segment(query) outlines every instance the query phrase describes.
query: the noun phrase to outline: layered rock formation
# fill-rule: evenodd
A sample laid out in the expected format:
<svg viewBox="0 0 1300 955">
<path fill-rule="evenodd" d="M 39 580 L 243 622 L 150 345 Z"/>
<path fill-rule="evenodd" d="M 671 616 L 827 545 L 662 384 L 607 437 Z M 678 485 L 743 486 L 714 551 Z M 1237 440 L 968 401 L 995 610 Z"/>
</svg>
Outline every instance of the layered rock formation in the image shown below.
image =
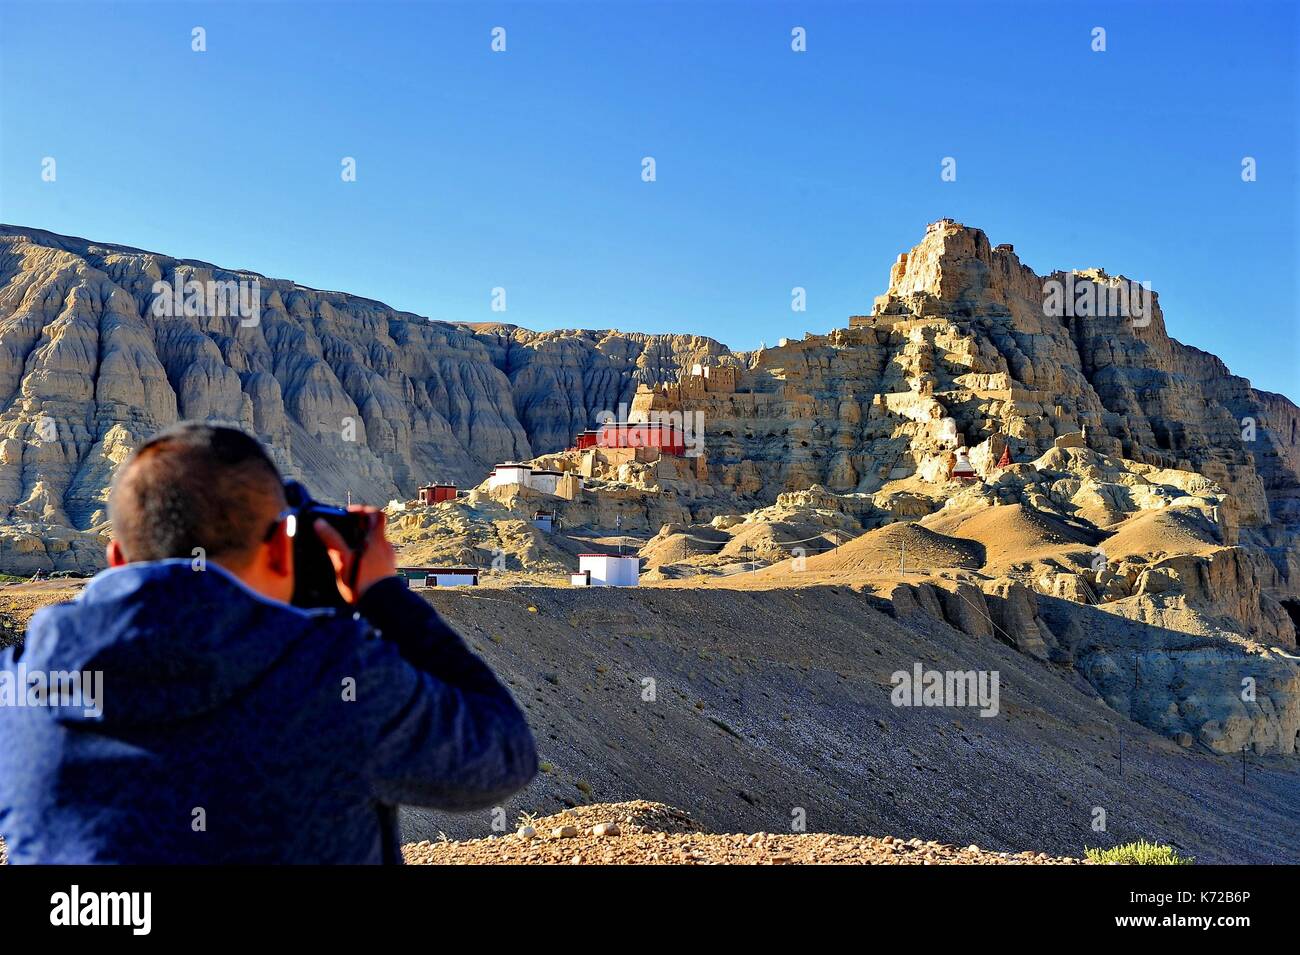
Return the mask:
<svg viewBox="0 0 1300 955">
<path fill-rule="evenodd" d="M 1074 280 L 1124 292 L 1127 281 L 1096 272 L 1039 276 L 977 230 L 942 219 L 895 266 L 870 315 L 852 318 L 848 327 L 751 353 L 734 353 L 708 337 L 593 331 L 532 332 L 509 325 L 458 325 L 429 321 L 370 300 L 143 251 L 13 227 L 0 227 L 0 505 L 6 524 L 0 570 L 86 569 L 95 559 L 112 469 L 148 434 L 183 417 L 234 421 L 266 440 L 284 469 L 327 497 L 379 502 L 412 495 L 417 484 L 436 478 L 476 485 L 494 463 L 559 451 L 599 415 L 630 404 L 637 385 L 677 381 L 695 364 L 726 363 L 741 369 L 735 391 L 694 395 L 685 403 L 704 414 L 711 494 L 694 518 L 770 505 L 779 494 L 822 485 L 836 492 L 876 493 L 892 481 L 933 472 L 953 429 L 984 473 L 1005 442 L 1019 461 L 1039 456 L 1061 436 L 1083 431 L 1092 450 L 1163 468 L 1197 472 L 1228 492 L 1222 521 L 1232 537 L 1266 548 L 1285 581 L 1298 580 L 1293 528 L 1300 512 L 1300 409 L 1282 396 L 1255 391 L 1212 356 L 1169 338 L 1157 296 L 1150 296 L 1141 315 L 1055 316 L 1044 305 L 1045 282 Z M 256 282 L 261 306 L 255 322 L 236 314 L 157 314 L 156 282 L 183 289 L 186 283 Z"/>
</svg>

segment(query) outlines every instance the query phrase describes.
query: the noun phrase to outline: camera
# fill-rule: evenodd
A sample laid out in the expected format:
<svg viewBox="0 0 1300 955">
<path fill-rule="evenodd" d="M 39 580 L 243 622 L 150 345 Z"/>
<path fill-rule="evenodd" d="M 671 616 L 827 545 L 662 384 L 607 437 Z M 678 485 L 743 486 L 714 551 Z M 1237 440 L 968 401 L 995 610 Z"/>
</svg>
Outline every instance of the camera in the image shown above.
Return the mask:
<svg viewBox="0 0 1300 955">
<path fill-rule="evenodd" d="M 314 500 L 303 484 L 293 480 L 284 482 L 284 490 L 288 504 L 297 519 L 293 539 L 295 578 L 292 605 L 306 608 L 348 608 L 337 587 L 335 572 L 324 544 L 314 530 L 314 521 L 322 519 L 335 529 L 358 557 L 353 566 L 354 573 L 369 529 L 369 517 L 365 514 L 352 512 Z"/>
</svg>

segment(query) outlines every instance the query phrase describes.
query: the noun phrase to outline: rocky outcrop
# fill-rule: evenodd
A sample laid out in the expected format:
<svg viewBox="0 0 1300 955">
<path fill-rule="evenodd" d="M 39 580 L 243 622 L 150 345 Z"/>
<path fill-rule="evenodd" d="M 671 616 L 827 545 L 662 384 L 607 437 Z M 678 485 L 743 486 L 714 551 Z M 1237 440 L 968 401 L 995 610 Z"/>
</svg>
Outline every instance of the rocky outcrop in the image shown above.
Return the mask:
<svg viewBox="0 0 1300 955">
<path fill-rule="evenodd" d="M 1105 620 L 1107 613 L 1074 627 L 1078 641 L 1073 650 L 1075 667 L 1113 709 L 1188 746 L 1199 743 L 1216 752 L 1233 755 L 1246 747 L 1257 753 L 1294 755 L 1300 726 L 1300 670 L 1286 654 L 1250 642 L 1187 634 L 1178 619 L 1171 621 L 1180 630 L 1160 625 L 1156 614 L 1142 626 L 1126 630 Z M 1060 604 L 1050 610 L 1056 624 L 1083 609 Z"/>
<path fill-rule="evenodd" d="M 1127 603 L 1122 592 L 1110 607 L 1133 618 L 1166 626 L 1165 616 L 1175 612 L 1179 617 L 1178 629 L 1188 632 L 1233 632 L 1269 645 L 1295 649 L 1297 629 L 1283 606 L 1268 593 L 1277 585 L 1278 571 L 1261 551 L 1255 548 L 1233 547 L 1218 549 L 1204 555 L 1174 555 L 1137 569 L 1131 593 L 1146 600 Z"/>
<path fill-rule="evenodd" d="M 1283 397 L 1255 391 L 1212 357 L 1169 338 L 1157 293 L 1139 299 L 1140 314 L 1054 314 L 1045 297 L 1053 284 L 1093 287 L 1104 298 L 1134 291 L 1128 280 L 1096 270 L 1040 276 L 1019 262 L 1011 246 L 992 246 L 982 232 L 942 219 L 895 266 L 871 314 L 852 318 L 848 327 L 735 357 L 745 368 L 734 392 L 701 394 L 682 403 L 705 416 L 710 480 L 734 497 L 758 503 L 819 484 L 834 492 L 873 494 L 911 476 L 942 483 L 952 464 L 944 458 L 956 444 L 966 444 L 978 473 L 989 479 L 1004 449 L 1019 463 L 1054 450 L 1063 454 L 1087 451 L 1147 467 L 1154 476 L 1147 484 L 1169 484 L 1160 475 L 1183 473 L 1201 482 L 1185 493 L 1216 488 L 1223 511 L 1215 515 L 1227 541 L 1264 547 L 1281 572 L 1280 587 L 1289 588 L 1299 561 L 1294 531 L 1300 491 L 1300 458 L 1292 441 L 1300 411 Z M 1087 476 L 1049 491 L 1100 527 L 1122 518 L 1147 490 L 1100 488 Z M 924 514 L 924 503 L 897 516 Z"/>
<path fill-rule="evenodd" d="M 984 583 L 984 590 L 987 604 L 997 635 L 1023 652 L 1046 660 L 1057 642 L 1048 625 L 1039 617 L 1036 593 L 1020 582 L 1006 578 L 1000 578 Z"/>
<path fill-rule="evenodd" d="M 1089 606 L 1086 600 L 1037 594 L 1016 580 L 1000 579 L 983 582 L 983 594 L 971 582 L 943 580 L 893 584 L 885 608 L 901 621 L 941 621 L 976 641 L 999 639 L 1028 655 L 1078 673 L 1113 710 L 1188 747 L 1199 745 L 1221 754 L 1235 754 L 1246 748 L 1258 754 L 1295 755 L 1300 731 L 1300 669 L 1290 654 L 1215 626 L 1214 618 L 1190 619 L 1185 598 L 1166 604 L 1146 595 L 1101 606 Z"/>
</svg>

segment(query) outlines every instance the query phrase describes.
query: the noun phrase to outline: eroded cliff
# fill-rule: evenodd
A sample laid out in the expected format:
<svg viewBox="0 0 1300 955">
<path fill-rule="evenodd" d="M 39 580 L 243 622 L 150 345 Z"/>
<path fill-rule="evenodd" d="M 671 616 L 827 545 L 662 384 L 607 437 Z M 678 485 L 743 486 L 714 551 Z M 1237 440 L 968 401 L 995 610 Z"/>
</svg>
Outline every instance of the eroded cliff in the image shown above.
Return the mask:
<svg viewBox="0 0 1300 955">
<path fill-rule="evenodd" d="M 750 353 L 733 353 L 709 337 L 593 331 L 534 332 L 509 325 L 455 325 L 397 311 L 371 300 L 158 254 L 18 227 L 0 226 L 0 509 L 0 571 L 93 570 L 99 560 L 107 487 L 115 466 L 147 435 L 182 418 L 211 418 L 237 423 L 268 442 L 285 472 L 302 478 L 322 496 L 378 502 L 412 495 L 418 483 L 441 478 L 476 485 L 495 463 L 561 450 L 601 412 L 617 413 L 639 385 L 676 381 L 696 363 L 730 364 L 739 371 L 735 390 L 704 395 L 692 405 L 704 414 L 709 481 L 723 499 L 754 507 L 818 483 L 833 490 L 868 492 L 932 466 L 952 427 L 977 454 L 1009 442 L 1017 461 L 1038 457 L 1059 436 L 1086 429 L 1086 445 L 1100 453 L 1200 473 L 1229 491 L 1232 535 L 1266 548 L 1285 577 L 1295 580 L 1294 528 L 1300 515 L 1299 409 L 1283 396 L 1255 391 L 1211 355 L 1170 339 L 1154 292 L 1141 315 L 1052 315 L 1044 303 L 1045 282 L 1086 280 L 1101 288 L 1128 289 L 1127 281 L 1098 272 L 1039 276 L 979 230 L 941 219 L 895 264 L 871 314 L 850 319 L 849 326 Z M 160 311 L 159 287 L 257 286 L 257 318 L 182 307 Z"/>
</svg>

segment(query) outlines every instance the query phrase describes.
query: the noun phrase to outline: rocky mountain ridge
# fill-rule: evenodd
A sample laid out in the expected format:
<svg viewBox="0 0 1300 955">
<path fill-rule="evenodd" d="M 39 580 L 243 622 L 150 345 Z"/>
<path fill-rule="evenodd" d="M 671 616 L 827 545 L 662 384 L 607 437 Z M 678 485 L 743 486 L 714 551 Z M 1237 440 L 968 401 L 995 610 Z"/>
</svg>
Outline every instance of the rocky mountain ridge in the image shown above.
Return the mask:
<svg viewBox="0 0 1300 955">
<path fill-rule="evenodd" d="M 889 285 L 869 315 L 852 318 L 848 327 L 743 354 L 707 337 L 589 330 L 534 332 L 506 324 L 453 325 L 390 309 L 379 302 L 198 262 L 21 227 L 0 227 L 0 570 L 94 569 L 98 562 L 107 486 L 114 467 L 147 435 L 181 418 L 209 418 L 237 423 L 268 442 L 285 472 L 302 478 L 322 496 L 383 502 L 436 478 L 476 484 L 495 463 L 561 450 L 599 414 L 629 403 L 637 385 L 675 381 L 696 363 L 731 364 L 740 372 L 735 392 L 703 398 L 710 482 L 725 499 L 758 506 L 819 483 L 835 491 L 871 492 L 932 465 L 951 427 L 975 450 L 1009 443 L 1018 459 L 1037 457 L 1061 435 L 1084 429 L 1089 448 L 1157 466 L 1197 471 L 1230 491 L 1232 532 L 1267 549 L 1285 573 L 1297 564 L 1291 544 L 1300 509 L 1300 451 L 1294 442 L 1300 410 L 1286 398 L 1252 389 L 1213 356 L 1170 339 L 1154 293 L 1143 323 L 1127 317 L 1051 317 L 1042 304 L 1044 282 L 1067 275 L 1037 276 L 1006 246 L 993 247 L 981 231 L 942 219 L 892 268 Z M 157 283 L 179 290 L 255 282 L 260 303 L 257 319 L 178 307 L 159 315 Z M 1079 274 L 1103 288 L 1126 281 L 1094 272 Z"/>
</svg>

